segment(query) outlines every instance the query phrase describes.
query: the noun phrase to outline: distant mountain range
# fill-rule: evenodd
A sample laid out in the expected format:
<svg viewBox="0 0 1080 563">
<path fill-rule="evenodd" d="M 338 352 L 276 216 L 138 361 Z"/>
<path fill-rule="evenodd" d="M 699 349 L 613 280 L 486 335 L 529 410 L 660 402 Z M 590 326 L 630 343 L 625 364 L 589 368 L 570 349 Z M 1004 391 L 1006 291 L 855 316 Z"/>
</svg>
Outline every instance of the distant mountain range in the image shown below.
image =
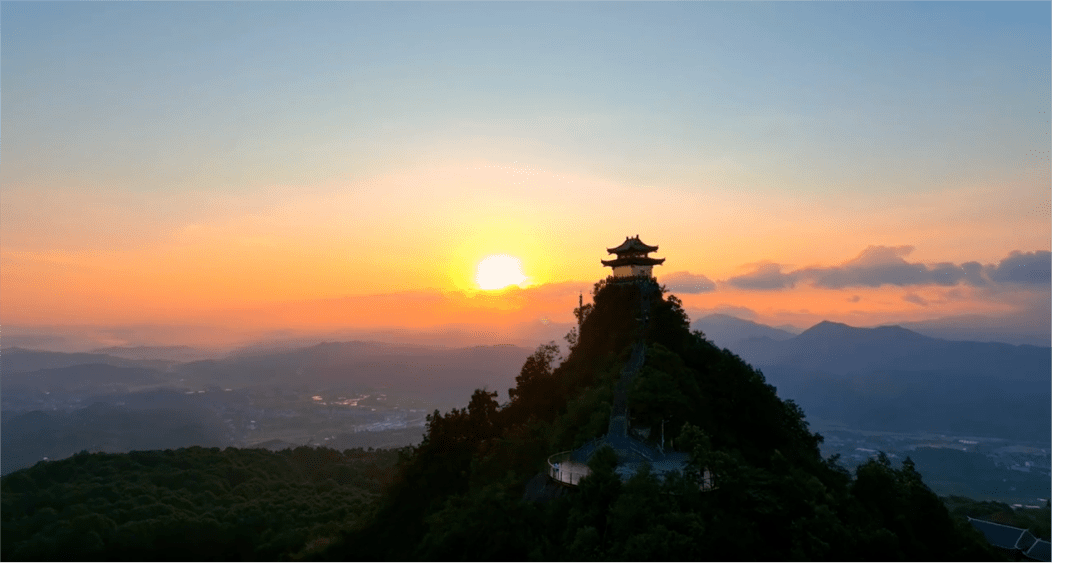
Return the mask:
<svg viewBox="0 0 1080 563">
<path fill-rule="evenodd" d="M 2 436 L 2 456 L 0 460 L 0 474 L 6 474 L 14 470 L 32 465 L 43 459 L 62 459 L 82 450 L 112 452 L 125 452 L 133 450 L 168 449 L 197 445 L 210 446 L 228 446 L 227 432 L 222 423 L 207 409 L 184 403 L 185 396 L 177 391 L 161 393 L 174 395 L 171 401 L 157 401 L 165 406 L 146 405 L 141 409 L 98 402 L 70 411 L 47 411 L 37 410 L 15 415 L 5 414 L 0 432 Z"/>
<path fill-rule="evenodd" d="M 1024 344 L 1048 347 L 1052 345 L 1048 326 L 1049 316 L 1042 322 L 1025 322 L 1021 319 L 1003 319 L 974 315 L 962 315 L 922 321 L 898 323 L 902 326 L 924 335 L 948 340 L 1009 343 L 1019 345 Z"/>
<path fill-rule="evenodd" d="M 293 344 L 254 346 L 238 350 L 226 357 L 185 362 L 145 358 L 149 350 L 142 349 L 126 354 L 145 357 L 137 359 L 102 353 L 65 353 L 10 348 L 3 351 L 0 367 L 5 390 L 69 391 L 97 389 L 101 392 L 114 392 L 121 386 L 139 387 L 156 383 L 194 389 L 210 386 L 238 388 L 254 386 L 383 388 L 448 405 L 465 404 L 474 389 L 484 387 L 498 391 L 503 399 L 532 349 L 511 345 L 478 346 L 462 348 L 427 347 L 422 345 L 356 341 L 352 342 L 325 342 L 313 345 Z M 182 356 L 190 351 L 169 348 L 164 352 Z"/>
<path fill-rule="evenodd" d="M 154 369 L 165 369 L 174 362 L 159 358 L 133 359 L 99 352 L 77 353 L 71 353 L 33 350 L 16 347 L 4 348 L 0 356 L 0 374 L 5 375 L 20 372 L 27 372 L 46 369 L 66 368 L 76 366 L 92 364 L 101 364 L 119 367 L 138 367 Z"/>
<path fill-rule="evenodd" d="M 26 372 L 5 373 L 2 384 L 4 388 L 19 387 L 45 392 L 75 392 L 82 390 L 92 393 L 114 391 L 119 388 L 139 387 L 166 383 L 163 372 L 149 368 L 118 366 L 101 363 L 91 363 L 65 367 L 47 368 Z"/>
<path fill-rule="evenodd" d="M 503 399 L 525 360 L 534 350 L 512 345 L 482 346 L 446 349 L 428 348 L 414 345 L 365 342 L 334 342 L 276 352 L 248 353 L 215 360 L 206 360 L 176 365 L 173 369 L 188 382 L 237 388 L 256 385 L 287 386 L 385 388 L 444 404 L 465 404 L 474 389 L 482 387 L 498 391 Z"/>
<path fill-rule="evenodd" d="M 840 323 L 823 321 L 797 335 L 764 325 L 722 315 L 711 315 L 692 324 L 692 328 L 700 330 L 718 346 L 730 349 L 755 366 L 789 366 L 838 375 L 854 374 L 885 370 L 919 371 L 942 370 L 959 374 L 985 376 L 1009 380 L 1037 381 L 1050 379 L 1051 359 L 1050 348 L 1027 345 L 1015 345 L 999 343 L 954 341 L 929 337 L 898 326 L 886 326 L 874 328 L 858 328 Z"/>
<path fill-rule="evenodd" d="M 703 317 L 692 323 L 692 329 L 702 331 L 715 344 L 721 348 L 733 349 L 745 340 L 760 338 L 768 338 L 775 341 L 784 341 L 795 337 L 798 333 L 785 330 L 723 314 L 714 314 Z"/>
<path fill-rule="evenodd" d="M 114 346 L 92 350 L 91 353 L 104 354 L 134 360 L 160 360 L 178 362 L 194 361 L 222 356 L 220 352 L 200 349 L 188 346 L 177 346 Z"/>
<path fill-rule="evenodd" d="M 899 326 L 860 328 L 824 321 L 796 335 L 771 327 L 723 315 L 711 315 L 691 324 L 719 346 L 727 348 L 761 371 L 782 396 L 796 400 L 809 416 L 841 422 L 856 428 L 894 431 L 935 430 L 1045 441 L 1051 440 L 1051 349 L 1047 347 L 981 342 L 952 341 L 926 336 Z"/>
<path fill-rule="evenodd" d="M 857 428 L 900 431 L 935 430 L 1050 441 L 1051 348 L 1037 346 L 938 339 L 898 326 L 861 328 L 825 321 L 798 333 L 724 315 L 709 315 L 691 324 L 721 348 L 730 349 L 763 373 L 783 397 L 794 399 L 810 416 L 844 423 Z M 357 341 L 311 343 L 270 343 L 238 350 L 223 358 L 176 361 L 196 350 L 182 347 L 122 349 L 114 348 L 76 354 L 5 348 L 0 365 L 7 409 L 19 397 L 34 397 L 46 391 L 64 391 L 88 398 L 100 393 L 158 385 L 194 389 L 206 387 L 356 388 L 383 389 L 444 405 L 464 405 L 475 388 L 497 389 L 501 401 L 533 349 L 510 345 L 451 348 Z M 173 359 L 153 358 L 155 351 Z"/>
<path fill-rule="evenodd" d="M 250 347 L 224 358 L 182 362 L 150 358 L 155 349 L 108 349 L 115 354 L 49 352 L 14 348 L 4 349 L 0 377 L 2 412 L 2 474 L 45 458 L 56 459 L 82 450 L 105 451 L 227 445 L 244 433 L 245 421 L 286 419 L 294 428 L 304 425 L 316 415 L 297 415 L 287 392 L 270 414 L 251 404 L 252 395 L 274 394 L 281 390 L 356 393 L 380 391 L 394 398 L 413 397 L 442 408 L 464 405 L 475 388 L 496 389 L 502 401 L 532 349 L 509 345 L 444 348 L 374 342 L 327 342 L 299 347 L 272 344 L 265 348 Z M 372 437 L 369 433 L 341 435 L 332 443 L 352 447 L 418 438 L 420 432 L 415 426 Z M 174 358 L 188 354 L 190 350 L 172 348 L 161 350 Z M 357 415 L 357 425 L 368 420 Z"/>
</svg>

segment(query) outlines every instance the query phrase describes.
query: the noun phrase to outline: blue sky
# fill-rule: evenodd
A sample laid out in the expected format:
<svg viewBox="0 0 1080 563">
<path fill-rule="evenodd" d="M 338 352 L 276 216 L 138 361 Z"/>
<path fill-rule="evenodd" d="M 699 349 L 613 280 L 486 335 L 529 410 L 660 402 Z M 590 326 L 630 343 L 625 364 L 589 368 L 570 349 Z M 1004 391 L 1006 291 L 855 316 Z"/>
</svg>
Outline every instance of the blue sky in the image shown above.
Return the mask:
<svg viewBox="0 0 1080 563">
<path fill-rule="evenodd" d="M 138 189 L 158 189 L 212 169 L 219 180 L 239 183 L 347 172 L 361 162 L 370 167 L 391 167 L 424 159 L 454 159 L 477 151 L 566 163 L 633 183 L 684 181 L 707 188 L 722 163 L 739 157 L 747 176 L 783 183 L 766 171 L 774 154 L 812 164 L 824 183 L 860 190 L 930 187 L 904 173 L 916 164 L 926 181 L 953 172 L 960 158 L 973 175 L 1013 170 L 1028 153 L 1049 150 L 1046 130 L 1035 116 L 1049 111 L 1050 3 L 594 3 L 274 3 L 270 4 L 220 3 L 14 3 L 4 7 L 5 134 L 18 158 L 38 170 L 46 157 L 51 173 L 90 174 Z M 115 171 L 118 152 L 148 164 L 142 174 Z M 11 175 L 19 179 L 30 171 L 20 166 Z"/>
</svg>

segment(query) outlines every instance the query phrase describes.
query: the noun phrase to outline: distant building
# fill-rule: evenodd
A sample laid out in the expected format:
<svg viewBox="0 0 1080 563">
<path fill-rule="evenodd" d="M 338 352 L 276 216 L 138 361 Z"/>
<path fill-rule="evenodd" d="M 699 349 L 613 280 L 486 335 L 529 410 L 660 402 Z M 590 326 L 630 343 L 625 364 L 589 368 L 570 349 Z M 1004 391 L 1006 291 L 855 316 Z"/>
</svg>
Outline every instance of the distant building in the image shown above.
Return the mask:
<svg viewBox="0 0 1080 563">
<path fill-rule="evenodd" d="M 968 521 L 983 534 L 989 544 L 1013 556 L 1021 555 L 1036 561 L 1050 561 L 1051 543 L 1042 540 L 1031 534 L 1029 530 L 968 517 Z"/>
<path fill-rule="evenodd" d="M 607 249 L 608 254 L 614 254 L 618 257 L 613 260 L 602 260 L 602 265 L 613 268 L 613 276 L 617 278 L 638 277 L 652 277 L 652 266 L 664 264 L 665 258 L 651 258 L 647 254 L 657 251 L 659 247 L 645 245 L 636 234 L 634 238 L 628 237 L 624 242 L 616 247 Z"/>
</svg>

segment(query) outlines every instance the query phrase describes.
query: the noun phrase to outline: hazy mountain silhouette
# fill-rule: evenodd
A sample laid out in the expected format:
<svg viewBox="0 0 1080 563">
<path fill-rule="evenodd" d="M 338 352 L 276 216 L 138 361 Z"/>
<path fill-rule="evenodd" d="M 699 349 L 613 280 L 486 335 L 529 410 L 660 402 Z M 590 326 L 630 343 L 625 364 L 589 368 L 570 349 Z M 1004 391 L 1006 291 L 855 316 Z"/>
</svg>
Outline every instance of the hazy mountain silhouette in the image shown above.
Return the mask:
<svg viewBox="0 0 1080 563">
<path fill-rule="evenodd" d="M 164 374 L 156 370 L 139 367 L 121 367 L 98 363 L 42 369 L 27 372 L 5 373 L 1 383 L 5 390 L 15 387 L 20 387 L 45 392 L 88 390 L 102 391 L 111 387 L 126 387 L 151 385 L 165 382 Z"/>
<path fill-rule="evenodd" d="M 871 328 L 858 328 L 839 323 L 823 321 L 793 338 L 780 342 L 758 338 L 743 342 L 735 352 L 754 365 L 765 366 L 789 366 L 841 375 L 887 370 L 916 371 L 946 371 L 952 373 L 1010 380 L 1049 381 L 1051 372 L 1051 348 L 997 343 L 951 341 L 925 336 L 898 326 Z"/>
<path fill-rule="evenodd" d="M 2 369 L 4 387 L 15 386 L 45 391 L 100 387 L 102 392 L 115 391 L 114 387 L 183 382 L 182 387 L 195 388 L 208 385 L 237 388 L 258 385 L 323 387 L 328 386 L 386 388 L 450 404 L 466 400 L 473 389 L 484 386 L 502 393 L 513 384 L 513 376 L 531 350 L 513 345 L 478 346 L 462 348 L 444 348 L 410 344 L 396 344 L 377 342 L 322 342 L 312 345 L 302 340 L 289 343 L 262 343 L 238 349 L 226 357 L 178 363 L 160 359 L 132 359 L 101 353 L 75 353 L 49 352 L 12 348 L 4 351 Z M 187 347 L 140 347 L 118 352 L 145 357 L 160 352 L 183 355 L 195 350 Z"/>
<path fill-rule="evenodd" d="M 509 345 L 446 349 L 436 349 L 414 345 L 371 342 L 326 342 L 287 351 L 258 353 L 258 349 L 247 349 L 243 354 L 221 359 L 184 363 L 174 368 L 178 375 L 191 383 L 202 383 L 236 388 L 257 385 L 294 386 L 345 386 L 392 389 L 399 392 L 451 404 L 467 400 L 473 389 L 485 386 L 502 394 L 513 384 L 514 374 L 531 351 L 525 348 Z"/>
<path fill-rule="evenodd" d="M 719 335 L 731 344 L 727 347 L 763 371 L 780 395 L 797 401 L 809 416 L 844 423 L 856 429 L 897 431 L 937 431 L 1049 442 L 1051 434 L 1051 348 L 1033 346 L 937 339 L 897 326 L 858 328 L 826 320 L 793 337 L 780 340 L 767 336 L 769 328 L 755 323 L 724 321 L 728 331 Z M 750 337 L 739 339 L 735 329 L 743 326 Z"/>
<path fill-rule="evenodd" d="M 186 362 L 219 357 L 220 353 L 214 351 L 200 349 L 189 346 L 176 345 L 174 346 L 116 346 L 97 349 L 90 352 L 94 354 L 103 354 L 133 360 L 162 360 L 176 362 Z"/>
<path fill-rule="evenodd" d="M 795 337 L 797 333 L 784 330 L 723 314 L 712 314 L 701 318 L 691 324 L 692 329 L 702 331 L 706 337 L 719 347 L 733 349 L 739 345 L 742 341 L 753 338 L 766 338 L 776 341 L 782 341 Z"/>
<path fill-rule="evenodd" d="M 1049 329 L 1049 314 L 1044 322 L 1047 326 L 1040 328 L 1037 322 L 1024 322 L 1024 320 L 995 318 L 977 315 L 962 315 L 922 321 L 899 323 L 904 327 L 928 336 L 950 340 L 989 342 L 998 342 L 1019 345 L 1051 346 L 1051 335 Z"/>
<path fill-rule="evenodd" d="M 227 354 L 223 360 L 261 356 L 280 356 L 305 350 L 304 354 L 311 356 L 328 357 L 336 357 L 342 360 L 362 358 L 378 355 L 395 354 L 406 355 L 425 354 L 435 350 L 444 350 L 448 347 L 406 343 L 395 343 L 369 340 L 331 341 L 324 338 L 295 338 L 293 339 L 265 340 L 252 343 L 235 349 Z"/>
<path fill-rule="evenodd" d="M 119 406 L 97 401 L 86 407 L 69 412 L 60 411 L 44 412 L 39 410 L 12 416 L 5 416 L 2 427 L 2 452 L 0 473 L 5 474 L 20 468 L 30 466 L 44 458 L 61 459 L 83 450 L 109 452 L 125 452 L 133 450 L 169 449 L 195 445 L 210 446 L 224 446 L 228 444 L 227 432 L 220 420 L 205 408 L 195 405 L 179 391 L 157 391 L 139 401 L 138 395 L 128 395 L 135 399 L 129 403 L 140 404 L 143 408 L 130 404 Z"/>
<path fill-rule="evenodd" d="M 119 367 L 137 367 L 157 369 L 164 369 L 174 362 L 158 359 L 131 359 L 103 353 L 72 353 L 32 350 L 16 347 L 4 349 L 0 359 L 0 373 L 7 374 L 57 368 L 62 368 L 90 364 L 101 364 Z"/>
</svg>

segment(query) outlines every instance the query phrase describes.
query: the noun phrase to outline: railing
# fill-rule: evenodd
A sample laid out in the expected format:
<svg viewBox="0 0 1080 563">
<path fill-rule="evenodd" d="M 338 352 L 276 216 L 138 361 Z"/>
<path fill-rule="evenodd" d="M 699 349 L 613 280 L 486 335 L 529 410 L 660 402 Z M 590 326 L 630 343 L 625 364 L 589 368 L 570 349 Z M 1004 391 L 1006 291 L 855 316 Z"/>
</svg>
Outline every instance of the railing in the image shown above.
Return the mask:
<svg viewBox="0 0 1080 563">
<path fill-rule="evenodd" d="M 574 461 L 570 458 L 574 451 L 565 451 L 553 455 L 548 458 L 548 475 L 556 481 L 574 486 L 578 485 L 581 480 L 591 474 L 588 466 Z"/>
<path fill-rule="evenodd" d="M 587 465 L 573 459 L 573 454 L 584 449 L 584 447 L 577 450 L 571 450 L 560 452 L 549 457 L 547 461 L 548 467 L 548 476 L 555 481 L 572 486 L 578 486 L 581 480 L 589 475 L 590 471 Z M 705 492 L 716 489 L 716 484 L 710 471 L 706 470 L 700 476 L 701 480 L 700 491 Z M 643 462 L 653 464 L 653 460 Z M 624 475 L 625 479 L 631 475 Z"/>
</svg>

